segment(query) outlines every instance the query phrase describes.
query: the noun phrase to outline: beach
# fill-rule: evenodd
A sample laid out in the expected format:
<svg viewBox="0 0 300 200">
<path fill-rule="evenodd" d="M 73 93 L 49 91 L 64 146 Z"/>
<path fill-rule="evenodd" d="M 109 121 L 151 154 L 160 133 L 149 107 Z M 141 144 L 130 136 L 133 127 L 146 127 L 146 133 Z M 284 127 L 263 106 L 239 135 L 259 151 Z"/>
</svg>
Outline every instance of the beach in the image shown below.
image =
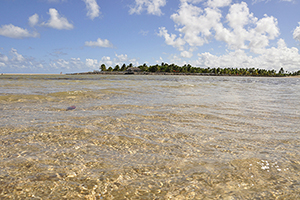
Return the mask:
<svg viewBox="0 0 300 200">
<path fill-rule="evenodd" d="M 300 167 L 300 111 L 299 107 L 300 91 L 300 78 L 223 76 L 201 76 L 123 75 L 46 75 L 17 76 L 11 75 L 0 76 L 0 157 L 0 199 L 7 199 L 300 199 L 299 179 Z"/>
</svg>

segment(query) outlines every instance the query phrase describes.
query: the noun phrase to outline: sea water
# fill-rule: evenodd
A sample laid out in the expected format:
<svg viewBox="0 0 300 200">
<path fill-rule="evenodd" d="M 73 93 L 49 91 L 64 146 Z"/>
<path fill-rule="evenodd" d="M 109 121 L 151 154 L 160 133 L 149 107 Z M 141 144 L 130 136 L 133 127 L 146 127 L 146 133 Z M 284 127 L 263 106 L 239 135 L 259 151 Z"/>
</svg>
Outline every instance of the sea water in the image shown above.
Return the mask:
<svg viewBox="0 0 300 200">
<path fill-rule="evenodd" d="M 0 199 L 229 199 L 300 199 L 300 78 L 248 77 L 180 76 L 96 75 L 1 75 L 0 80 Z M 75 106 L 75 109 L 67 110 L 69 106 Z"/>
</svg>

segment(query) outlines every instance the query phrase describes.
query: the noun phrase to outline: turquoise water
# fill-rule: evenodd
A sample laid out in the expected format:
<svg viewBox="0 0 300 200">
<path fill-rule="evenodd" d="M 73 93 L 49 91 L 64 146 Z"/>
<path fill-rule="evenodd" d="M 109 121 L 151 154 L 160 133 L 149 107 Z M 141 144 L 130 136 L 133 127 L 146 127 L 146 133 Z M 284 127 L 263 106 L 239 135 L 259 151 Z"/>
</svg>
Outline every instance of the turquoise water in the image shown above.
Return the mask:
<svg viewBox="0 0 300 200">
<path fill-rule="evenodd" d="M 300 198 L 300 105 L 300 78 L 218 77 L 174 76 L 131 76 L 87 75 L 83 76 L 59 75 L 5 75 L 0 77 L 0 195 L 1 199 L 295 199 Z M 67 107 L 75 105 L 77 109 L 66 111 Z"/>
</svg>

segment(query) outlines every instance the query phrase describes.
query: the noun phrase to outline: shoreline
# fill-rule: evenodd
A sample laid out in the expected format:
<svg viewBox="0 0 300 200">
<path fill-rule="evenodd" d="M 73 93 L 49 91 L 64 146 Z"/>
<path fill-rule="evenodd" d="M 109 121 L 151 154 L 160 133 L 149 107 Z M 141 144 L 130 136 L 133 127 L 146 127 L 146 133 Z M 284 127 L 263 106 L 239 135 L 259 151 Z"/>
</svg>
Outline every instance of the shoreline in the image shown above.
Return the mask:
<svg viewBox="0 0 300 200">
<path fill-rule="evenodd" d="M 224 74 L 206 73 L 179 73 L 161 72 L 128 72 L 124 71 L 120 72 L 121 71 L 115 72 L 109 72 L 105 71 L 107 72 L 91 72 L 73 73 L 66 73 L 66 75 L 165 75 L 167 76 L 172 75 L 191 76 L 218 76 L 245 77 L 264 77 L 291 78 L 300 78 L 300 75 L 292 76 L 268 76 L 250 75 L 242 75 L 228 74 Z"/>
<path fill-rule="evenodd" d="M 0 76 L 9 75 L 67 75 L 65 74 L 59 74 L 51 73 L 47 74 L 43 73 L 1 73 Z"/>
<path fill-rule="evenodd" d="M 292 76 L 266 76 L 246 75 L 242 75 L 228 74 L 224 74 L 204 73 L 179 73 L 159 72 L 131 72 L 121 71 L 123 72 L 117 71 L 119 72 L 87 72 L 71 73 L 67 73 L 63 74 L 57 73 L 59 74 L 51 73 L 47 74 L 43 73 L 4 73 L 0 74 L 0 76 L 30 76 L 41 75 L 45 76 L 50 75 L 48 76 L 54 75 L 58 75 L 62 76 L 67 75 L 162 75 L 171 76 L 169 75 L 182 76 L 221 76 L 240 77 L 266 77 L 285 78 L 300 78 L 300 75 Z"/>
</svg>

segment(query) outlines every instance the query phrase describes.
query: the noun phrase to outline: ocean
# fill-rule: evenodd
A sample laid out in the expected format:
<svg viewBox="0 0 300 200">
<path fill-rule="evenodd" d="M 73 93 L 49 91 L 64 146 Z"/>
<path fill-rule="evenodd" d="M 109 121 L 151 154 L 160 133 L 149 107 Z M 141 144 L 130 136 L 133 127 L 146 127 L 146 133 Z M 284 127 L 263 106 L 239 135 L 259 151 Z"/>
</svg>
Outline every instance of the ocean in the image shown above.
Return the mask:
<svg viewBox="0 0 300 200">
<path fill-rule="evenodd" d="M 245 199 L 300 199 L 300 78 L 216 76 L 102 75 L 1 75 L 0 81 L 0 199 L 222 199 L 226 200 Z"/>
</svg>

